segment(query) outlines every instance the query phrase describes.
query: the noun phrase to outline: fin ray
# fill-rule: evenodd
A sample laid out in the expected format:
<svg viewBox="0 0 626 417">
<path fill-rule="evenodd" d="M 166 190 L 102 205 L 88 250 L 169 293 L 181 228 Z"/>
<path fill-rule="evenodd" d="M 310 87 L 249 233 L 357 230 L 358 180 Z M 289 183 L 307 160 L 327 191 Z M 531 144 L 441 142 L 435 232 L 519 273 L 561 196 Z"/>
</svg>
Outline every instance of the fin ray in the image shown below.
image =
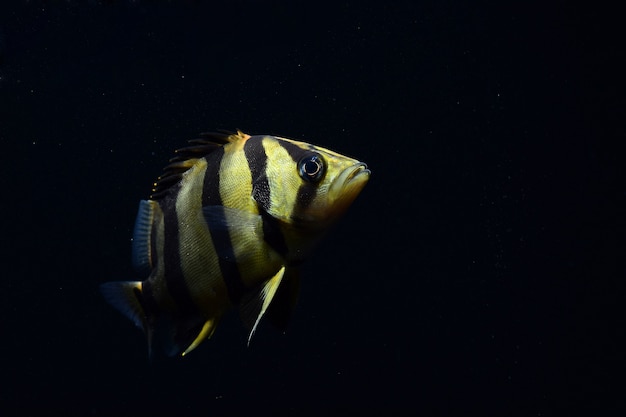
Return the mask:
<svg viewBox="0 0 626 417">
<path fill-rule="evenodd" d="M 132 321 L 134 322 L 137 327 L 141 328 L 146 331 L 146 318 L 142 303 L 139 298 L 141 293 L 142 283 L 138 281 L 134 282 L 108 282 L 100 285 L 100 290 L 105 300 Z"/>
<path fill-rule="evenodd" d="M 170 164 L 164 169 L 164 173 L 160 176 L 154 184 L 150 198 L 154 200 L 162 198 L 172 186 L 178 183 L 185 172 L 195 165 L 197 160 L 208 155 L 225 144 L 250 137 L 239 130 L 235 133 L 229 132 L 213 132 L 201 133 L 200 138 L 189 140 L 190 146 L 175 150 L 175 156 L 170 159 Z"/>
<path fill-rule="evenodd" d="M 139 206 L 133 233 L 132 256 L 132 263 L 134 268 L 140 276 L 147 278 L 153 269 L 151 239 L 151 235 L 155 209 L 156 202 L 149 200 L 141 200 Z"/>
<path fill-rule="evenodd" d="M 278 329 L 282 331 L 286 330 L 295 309 L 299 295 L 300 289 L 300 280 L 299 271 L 294 268 L 287 268 L 281 283 L 276 293 L 272 302 L 266 312 L 266 317 L 269 322 Z"/>
<path fill-rule="evenodd" d="M 259 323 L 273 299 L 282 280 L 285 272 L 285 266 L 283 266 L 274 276 L 265 282 L 256 290 L 245 295 L 242 299 L 240 310 L 242 319 L 244 323 L 250 330 L 248 338 L 248 345 L 249 345 Z"/>
<path fill-rule="evenodd" d="M 205 322 L 202 328 L 196 337 L 190 345 L 182 352 L 181 356 L 184 356 L 193 350 L 203 341 L 207 338 L 211 337 L 215 331 L 217 323 L 217 319 L 210 319 Z"/>
</svg>

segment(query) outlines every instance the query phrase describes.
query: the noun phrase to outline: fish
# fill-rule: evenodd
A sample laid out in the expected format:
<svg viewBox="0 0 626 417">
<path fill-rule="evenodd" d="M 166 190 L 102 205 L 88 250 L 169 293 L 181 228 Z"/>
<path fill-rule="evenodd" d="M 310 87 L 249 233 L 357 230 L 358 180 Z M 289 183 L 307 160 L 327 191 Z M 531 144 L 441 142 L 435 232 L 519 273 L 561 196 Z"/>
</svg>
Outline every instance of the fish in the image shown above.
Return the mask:
<svg viewBox="0 0 626 417">
<path fill-rule="evenodd" d="M 291 139 L 269 135 L 249 135 L 238 131 L 204 133 L 177 151 L 155 183 L 148 199 L 140 202 L 133 232 L 132 261 L 137 280 L 105 282 L 99 286 L 105 300 L 140 327 L 147 336 L 149 357 L 159 352 L 168 356 L 185 356 L 214 334 L 220 320 L 227 311 L 237 308 L 248 335 L 249 344 L 262 318 L 284 330 L 293 314 L 300 290 L 299 266 L 307 259 L 329 229 L 344 213 L 368 182 L 371 172 L 365 163 L 322 147 Z"/>
</svg>

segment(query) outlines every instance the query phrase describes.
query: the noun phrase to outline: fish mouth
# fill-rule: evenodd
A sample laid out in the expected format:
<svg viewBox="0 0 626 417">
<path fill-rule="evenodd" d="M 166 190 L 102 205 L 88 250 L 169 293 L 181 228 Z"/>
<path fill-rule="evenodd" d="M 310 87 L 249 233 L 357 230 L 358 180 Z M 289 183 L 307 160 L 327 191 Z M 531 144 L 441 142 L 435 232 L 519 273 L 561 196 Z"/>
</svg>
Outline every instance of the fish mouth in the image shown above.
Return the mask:
<svg viewBox="0 0 626 417">
<path fill-rule="evenodd" d="M 329 195 L 335 206 L 338 211 L 342 211 L 345 210 L 360 192 L 368 181 L 371 173 L 366 164 L 361 162 L 359 162 L 343 170 L 332 183 L 329 190 Z"/>
<path fill-rule="evenodd" d="M 344 171 L 349 171 L 346 179 L 346 183 L 354 179 L 358 176 L 361 175 L 366 175 L 368 178 L 371 173 L 371 171 L 366 167 L 368 166 L 364 163 L 360 162 L 351 167 Z"/>
</svg>

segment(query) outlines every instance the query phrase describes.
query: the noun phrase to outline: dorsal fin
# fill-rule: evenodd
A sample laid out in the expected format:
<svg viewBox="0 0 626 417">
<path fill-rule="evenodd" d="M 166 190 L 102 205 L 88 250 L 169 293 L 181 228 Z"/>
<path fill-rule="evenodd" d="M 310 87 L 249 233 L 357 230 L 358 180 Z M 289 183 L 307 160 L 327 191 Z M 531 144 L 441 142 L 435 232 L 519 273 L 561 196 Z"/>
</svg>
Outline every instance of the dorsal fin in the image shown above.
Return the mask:
<svg viewBox="0 0 626 417">
<path fill-rule="evenodd" d="M 170 187 L 178 183 L 182 177 L 182 175 L 196 163 L 198 159 L 202 158 L 219 148 L 225 144 L 249 137 L 250 136 L 238 130 L 235 132 L 228 132 L 226 131 L 201 133 L 199 138 L 188 141 L 190 146 L 175 150 L 176 156 L 169 160 L 170 164 L 165 167 L 162 175 L 158 177 L 156 182 L 154 183 L 150 199 L 157 200 L 165 195 Z"/>
<path fill-rule="evenodd" d="M 155 220 L 155 216 L 161 211 L 157 202 L 149 200 L 141 200 L 139 206 L 133 234 L 132 253 L 132 260 L 133 266 L 138 274 L 143 278 L 147 278 L 154 268 L 153 259 L 154 253 L 152 233 L 152 228 Z"/>
</svg>

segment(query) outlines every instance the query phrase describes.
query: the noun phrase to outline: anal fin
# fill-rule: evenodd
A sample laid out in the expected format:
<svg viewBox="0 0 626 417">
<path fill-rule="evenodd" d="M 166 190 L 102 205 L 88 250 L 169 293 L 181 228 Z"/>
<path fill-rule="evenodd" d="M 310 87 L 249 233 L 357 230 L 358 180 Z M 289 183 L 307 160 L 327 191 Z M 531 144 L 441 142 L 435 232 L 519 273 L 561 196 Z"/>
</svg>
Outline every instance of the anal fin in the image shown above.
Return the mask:
<svg viewBox="0 0 626 417">
<path fill-rule="evenodd" d="M 213 318 L 206 321 L 198 334 L 191 344 L 182 352 L 181 357 L 186 355 L 193 350 L 203 341 L 207 338 L 211 337 L 215 331 L 218 320 Z"/>
</svg>

